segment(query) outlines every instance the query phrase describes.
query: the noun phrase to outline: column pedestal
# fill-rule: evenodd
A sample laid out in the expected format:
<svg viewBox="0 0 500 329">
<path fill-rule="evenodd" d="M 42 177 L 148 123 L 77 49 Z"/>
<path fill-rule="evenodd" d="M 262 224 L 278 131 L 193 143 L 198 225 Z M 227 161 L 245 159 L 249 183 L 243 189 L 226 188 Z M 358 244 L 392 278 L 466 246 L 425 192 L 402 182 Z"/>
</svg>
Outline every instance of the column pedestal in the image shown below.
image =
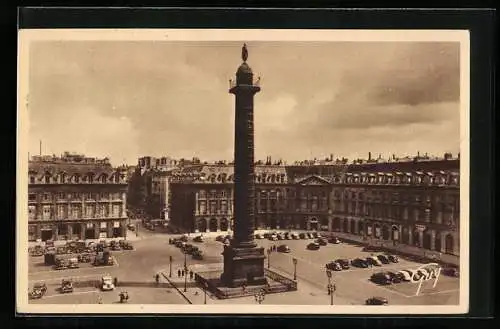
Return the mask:
<svg viewBox="0 0 500 329">
<path fill-rule="evenodd" d="M 223 257 L 224 255 L 224 272 L 221 277 L 221 281 L 228 287 L 240 287 L 244 285 L 248 286 L 255 285 L 263 285 L 267 283 L 264 271 L 264 263 L 265 257 L 264 252 L 264 248 L 260 247 L 254 248 L 236 248 L 232 246 L 224 246 Z"/>
</svg>

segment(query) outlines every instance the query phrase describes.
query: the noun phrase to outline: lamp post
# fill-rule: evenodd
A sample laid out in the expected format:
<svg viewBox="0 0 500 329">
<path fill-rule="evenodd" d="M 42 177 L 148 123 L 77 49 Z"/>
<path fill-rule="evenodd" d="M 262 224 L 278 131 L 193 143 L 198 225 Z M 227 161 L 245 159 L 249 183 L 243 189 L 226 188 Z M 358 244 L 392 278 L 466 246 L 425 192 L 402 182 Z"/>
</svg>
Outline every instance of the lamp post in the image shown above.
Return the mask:
<svg viewBox="0 0 500 329">
<path fill-rule="evenodd" d="M 207 304 L 207 297 L 208 283 L 206 282 L 203 283 L 204 289 L 204 304 Z"/>
<path fill-rule="evenodd" d="M 291 259 L 293 260 L 294 268 L 294 279 L 296 282 L 297 278 L 297 259 L 295 258 Z"/>
<path fill-rule="evenodd" d="M 262 288 L 258 293 L 254 294 L 256 295 L 254 296 L 257 303 L 260 304 L 264 301 L 265 297 L 265 292 Z"/>
<path fill-rule="evenodd" d="M 336 290 L 336 285 L 334 284 L 328 284 L 327 289 L 328 289 L 328 293 L 330 296 L 330 303 L 331 301 L 330 305 L 333 305 L 333 299 L 334 293 Z"/>
<path fill-rule="evenodd" d="M 184 252 L 184 271 L 185 277 L 184 288 L 184 292 L 187 292 L 187 254 L 185 250 Z"/>
<path fill-rule="evenodd" d="M 271 249 L 267 249 L 268 259 L 268 270 L 270 267 L 270 261 Z"/>
<path fill-rule="evenodd" d="M 172 256 L 169 256 L 170 263 L 169 272 L 169 277 L 172 277 L 172 264 L 173 260 Z"/>
</svg>

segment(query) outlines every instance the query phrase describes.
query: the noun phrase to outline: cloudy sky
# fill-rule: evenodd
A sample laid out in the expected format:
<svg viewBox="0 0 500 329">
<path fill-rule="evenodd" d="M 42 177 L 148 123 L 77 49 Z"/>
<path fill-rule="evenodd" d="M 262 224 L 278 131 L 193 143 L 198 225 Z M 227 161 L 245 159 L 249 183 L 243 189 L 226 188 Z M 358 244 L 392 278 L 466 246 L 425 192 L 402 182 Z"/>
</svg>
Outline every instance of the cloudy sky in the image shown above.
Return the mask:
<svg viewBox="0 0 500 329">
<path fill-rule="evenodd" d="M 30 154 L 39 153 L 39 139 L 43 140 L 43 154 L 60 154 L 67 150 L 100 157 L 108 156 L 114 164 L 126 163 L 135 164 L 138 157 L 146 155 L 190 158 L 196 156 L 208 161 L 223 159 L 231 160 L 233 156 L 234 123 L 234 96 L 228 93 L 228 82 L 241 62 L 241 42 L 105 41 L 36 41 L 30 45 L 29 110 Z M 441 155 L 445 152 L 459 152 L 460 83 L 459 43 L 301 42 L 248 42 L 249 55 L 248 62 L 256 76 L 261 76 L 262 91 L 255 96 L 255 131 L 256 159 L 265 159 L 267 155 L 291 162 L 313 157 L 323 157 L 333 153 L 335 157 L 366 158 L 369 151 L 387 157 L 393 153 L 401 156 L 418 152 Z"/>
</svg>

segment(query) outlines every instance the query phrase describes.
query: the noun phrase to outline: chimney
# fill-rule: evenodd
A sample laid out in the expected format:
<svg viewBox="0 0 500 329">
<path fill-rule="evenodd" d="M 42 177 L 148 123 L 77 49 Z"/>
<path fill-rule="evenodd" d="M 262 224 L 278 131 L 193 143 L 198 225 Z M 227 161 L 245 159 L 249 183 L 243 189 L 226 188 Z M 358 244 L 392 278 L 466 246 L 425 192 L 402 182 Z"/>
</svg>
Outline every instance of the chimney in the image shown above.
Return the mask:
<svg viewBox="0 0 500 329">
<path fill-rule="evenodd" d="M 392 159 L 395 160 L 395 154 L 392 154 Z"/>
<path fill-rule="evenodd" d="M 417 153 L 417 157 L 420 157 L 420 154 L 418 150 Z"/>
<path fill-rule="evenodd" d="M 369 152 L 368 157 L 369 162 L 371 159 L 371 152 Z"/>
</svg>

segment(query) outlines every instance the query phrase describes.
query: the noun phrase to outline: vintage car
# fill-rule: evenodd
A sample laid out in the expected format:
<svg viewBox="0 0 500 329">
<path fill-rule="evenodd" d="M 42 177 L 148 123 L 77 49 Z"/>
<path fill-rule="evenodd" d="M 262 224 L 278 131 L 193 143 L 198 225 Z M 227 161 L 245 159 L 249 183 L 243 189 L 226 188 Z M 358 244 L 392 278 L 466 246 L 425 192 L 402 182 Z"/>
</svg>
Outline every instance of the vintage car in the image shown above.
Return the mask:
<svg viewBox="0 0 500 329">
<path fill-rule="evenodd" d="M 201 250 L 197 250 L 192 253 L 192 257 L 193 259 L 202 260 L 203 258 L 203 254 Z"/>
<path fill-rule="evenodd" d="M 369 266 L 365 259 L 357 258 L 353 260 L 352 259 L 351 264 L 352 266 L 360 268 L 368 268 Z"/>
<path fill-rule="evenodd" d="M 314 242 L 311 243 L 310 242 L 307 246 L 307 249 L 310 250 L 318 250 L 320 249 L 320 245 L 318 243 Z"/>
<path fill-rule="evenodd" d="M 377 284 L 382 285 L 389 285 L 393 282 L 392 278 L 390 274 L 386 272 L 380 272 L 378 273 L 374 273 L 370 278 L 371 281 Z"/>
<path fill-rule="evenodd" d="M 214 239 L 219 242 L 223 242 L 224 240 L 224 236 L 223 235 L 219 235 Z"/>
<path fill-rule="evenodd" d="M 322 238 L 318 238 L 314 240 L 316 241 L 314 242 L 316 242 L 320 245 L 322 246 L 326 246 L 327 244 L 327 240 L 326 240 Z"/>
<path fill-rule="evenodd" d="M 299 238 L 302 239 L 307 239 L 308 238 L 306 234 L 307 233 L 303 233 L 303 232 L 299 234 Z"/>
<path fill-rule="evenodd" d="M 175 246 L 178 248 L 183 248 L 186 243 L 180 240 L 176 240 L 175 242 Z"/>
<path fill-rule="evenodd" d="M 101 282 L 101 287 L 102 291 L 111 291 L 115 289 L 115 286 L 113 282 L 113 278 L 109 275 L 106 275 L 102 277 Z"/>
<path fill-rule="evenodd" d="M 371 257 L 367 257 L 366 260 L 369 265 L 376 266 L 382 266 L 382 264 L 378 258 L 374 256 L 369 256 Z"/>
<path fill-rule="evenodd" d="M 68 279 L 63 279 L 61 283 L 60 292 L 63 293 L 72 293 L 73 291 L 74 290 L 72 281 Z"/>
<path fill-rule="evenodd" d="M 57 258 L 56 256 L 55 261 L 55 268 L 56 270 L 60 270 L 67 269 L 69 266 L 69 259 L 67 258 Z"/>
<path fill-rule="evenodd" d="M 188 236 L 184 234 L 185 235 L 182 235 L 179 239 L 181 240 L 179 241 L 186 242 L 188 241 Z"/>
<path fill-rule="evenodd" d="M 338 237 L 333 237 L 333 236 L 329 238 L 328 241 L 330 243 L 335 244 L 339 244 L 341 243 L 340 239 L 336 238 Z"/>
<path fill-rule="evenodd" d="M 133 245 L 130 242 L 126 241 L 125 241 L 122 246 L 122 249 L 125 250 L 134 250 L 134 249 Z"/>
<path fill-rule="evenodd" d="M 91 262 L 91 255 L 88 253 L 83 253 L 79 255 L 78 256 L 78 261 L 82 263 L 87 263 Z"/>
<path fill-rule="evenodd" d="M 378 246 L 368 245 L 369 246 L 365 246 L 362 250 L 362 251 L 369 252 L 382 252 L 383 250 L 384 249 Z"/>
<path fill-rule="evenodd" d="M 114 265 L 114 260 L 113 256 L 111 256 L 110 252 L 101 252 L 103 253 L 98 253 L 94 259 L 93 265 L 96 266 L 109 266 Z"/>
<path fill-rule="evenodd" d="M 43 256 L 44 254 L 44 249 L 41 245 L 37 245 L 33 247 L 30 253 L 32 257 L 33 256 Z"/>
<path fill-rule="evenodd" d="M 444 269 L 443 270 L 443 274 L 447 276 L 455 277 L 459 277 L 459 272 L 458 268 L 454 267 L 449 267 Z"/>
<path fill-rule="evenodd" d="M 121 291 L 119 295 L 120 301 L 120 303 L 124 303 L 128 301 L 129 297 L 128 292 L 124 291 L 122 291 L 122 293 Z"/>
<path fill-rule="evenodd" d="M 112 241 L 110 245 L 110 249 L 114 251 L 118 251 L 122 249 L 119 243 L 115 241 Z"/>
<path fill-rule="evenodd" d="M 68 248 L 65 246 L 58 246 L 56 249 L 56 254 L 62 255 L 63 254 L 67 254 L 68 252 Z"/>
<path fill-rule="evenodd" d="M 68 268 L 75 269 L 75 268 L 79 268 L 79 263 L 78 258 L 74 257 L 73 258 L 69 258 L 68 261 Z"/>
<path fill-rule="evenodd" d="M 390 262 L 390 261 L 386 255 L 378 255 L 377 257 L 379 261 L 383 264 L 389 264 Z"/>
<path fill-rule="evenodd" d="M 38 282 L 34 284 L 33 289 L 33 290 L 29 292 L 29 298 L 32 299 L 37 299 L 42 298 L 45 294 L 47 290 L 47 287 L 45 283 L 43 282 Z"/>
<path fill-rule="evenodd" d="M 290 250 L 289 246 L 285 245 L 281 245 L 277 247 L 277 251 L 280 252 L 285 253 L 289 253 L 291 252 L 291 248 Z"/>
<path fill-rule="evenodd" d="M 201 235 L 194 237 L 193 240 L 195 242 L 204 242 L 204 237 Z"/>
<path fill-rule="evenodd" d="M 131 231 L 135 231 L 135 225 L 133 224 L 128 224 L 127 227 L 127 229 Z"/>
<path fill-rule="evenodd" d="M 337 262 L 333 261 L 326 264 L 325 267 L 326 268 L 330 270 L 337 271 L 341 271 L 342 269 L 342 265 Z"/>
<path fill-rule="evenodd" d="M 412 273 L 410 271 L 402 270 L 397 272 L 396 271 L 396 276 L 398 277 L 400 281 L 407 281 L 407 282 L 412 280 Z"/>
<path fill-rule="evenodd" d="M 294 240 L 298 240 L 300 239 L 299 234 L 294 232 L 295 233 L 291 233 L 291 238 Z"/>
<path fill-rule="evenodd" d="M 397 256 L 388 254 L 387 256 L 386 254 L 386 256 L 390 262 L 394 263 L 398 263 L 399 261 L 398 257 Z"/>
<path fill-rule="evenodd" d="M 263 239 L 263 236 L 262 235 L 257 233 L 256 235 L 255 233 L 255 239 Z"/>
<path fill-rule="evenodd" d="M 382 297 L 372 297 L 368 299 L 365 302 L 366 305 L 386 305 L 388 304 L 388 300 L 386 298 Z"/>
<path fill-rule="evenodd" d="M 343 270 L 349 269 L 350 268 L 349 264 L 349 260 L 347 259 L 338 259 L 334 261 L 339 264 L 341 265 L 339 266 L 341 266 Z"/>
</svg>

